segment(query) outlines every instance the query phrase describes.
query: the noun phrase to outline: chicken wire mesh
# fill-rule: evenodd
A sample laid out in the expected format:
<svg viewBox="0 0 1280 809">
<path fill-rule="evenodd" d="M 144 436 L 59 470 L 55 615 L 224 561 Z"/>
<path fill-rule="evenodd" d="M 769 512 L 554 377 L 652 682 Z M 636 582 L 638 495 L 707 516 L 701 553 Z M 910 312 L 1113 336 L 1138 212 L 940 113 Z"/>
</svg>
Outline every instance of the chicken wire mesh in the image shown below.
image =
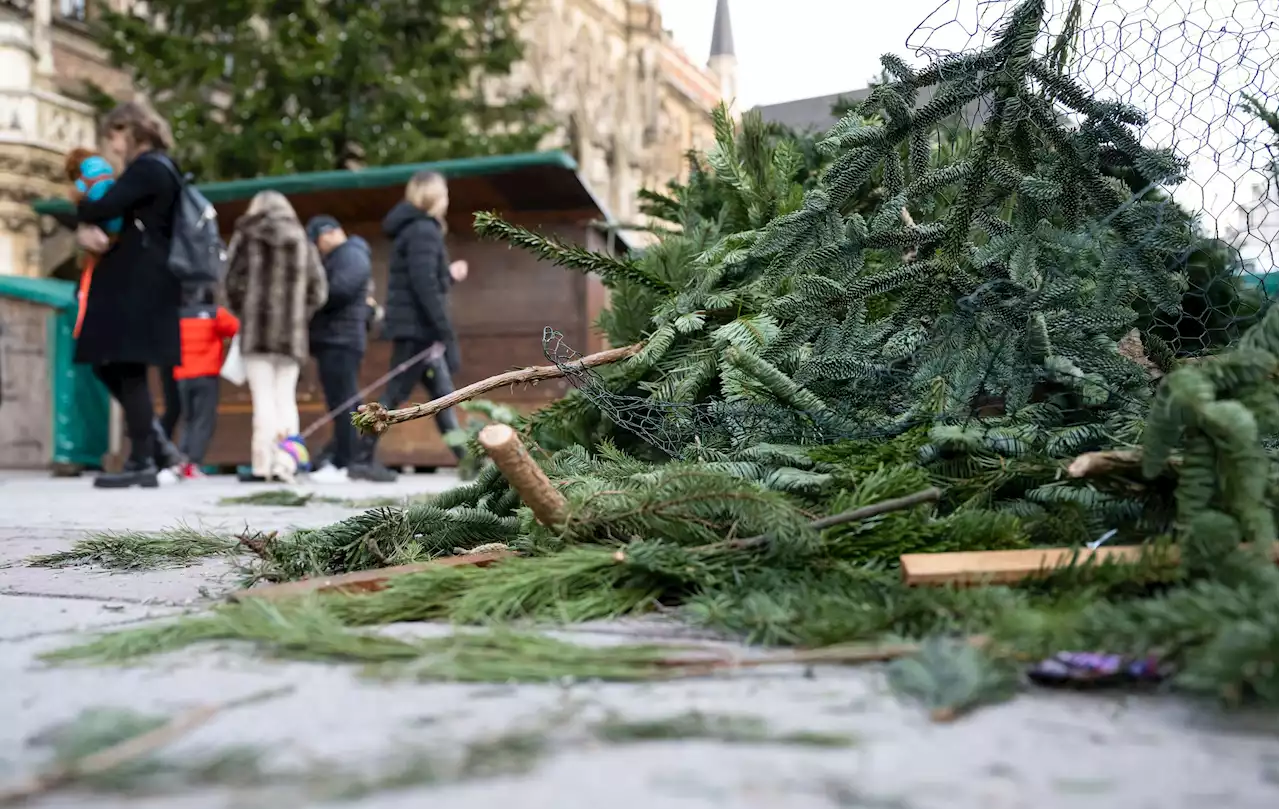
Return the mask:
<svg viewBox="0 0 1280 809">
<path fill-rule="evenodd" d="M 1137 386 L 1092 373 L 1074 411 L 1058 396 L 1055 427 L 1077 428 L 1073 435 L 1122 443 L 1137 437 L 1119 420 L 1099 413 L 1127 414 L 1129 426 L 1139 422 L 1162 371 L 1178 360 L 1216 352 L 1231 345 L 1276 299 L 1277 160 L 1275 14 L 1262 2 L 1179 2 L 1175 0 L 1049 0 L 1040 10 L 1037 89 L 1071 139 L 1033 144 L 1042 149 L 1089 148 L 1122 191 L 1115 204 L 1069 234 L 1073 250 L 1097 263 L 1161 261 L 1175 298 L 1161 303 L 1157 289 L 1124 299 L 1138 318 L 1110 335 L 1112 351 L 1134 362 L 1148 378 Z M 1026 320 L 1069 273 L 1060 265 L 1042 268 L 1032 282 L 1012 271 L 976 284 L 955 298 L 948 314 L 932 321 L 908 356 L 871 358 L 870 397 L 888 413 L 888 419 L 861 419 L 865 401 L 818 412 L 748 401 L 676 402 L 616 392 L 598 373 L 574 363 L 581 357 L 550 327 L 543 334 L 544 353 L 611 422 L 674 457 L 703 449 L 731 449 L 758 442 L 810 444 L 894 434 L 921 423 L 987 428 L 1004 436 L 1009 417 L 1046 403 L 1045 390 L 1081 372 L 1027 360 Z M 1021 0 L 953 0 L 941 6 L 907 38 L 917 76 L 933 64 L 935 81 L 907 94 L 913 109 L 901 111 L 894 96 L 872 97 L 857 109 L 862 118 L 892 125 L 969 82 L 985 80 L 966 57 L 991 52 L 1015 15 L 1031 5 Z M 1009 103 L 985 91 L 936 124 L 931 134 L 930 167 L 968 158 L 979 148 L 992 115 L 1007 134 L 1036 121 L 1034 105 Z M 923 367 L 963 393 L 941 407 L 921 408 L 906 395 L 895 401 L 883 391 L 908 391 Z M 1107 114 L 1136 124 L 1141 146 L 1168 156 L 1168 167 L 1133 165 L 1125 131 L 1104 119 Z M 1099 102 L 1092 106 L 1052 82 L 1051 72 L 1072 80 Z M 897 266 L 904 269 L 928 257 L 919 244 L 903 252 Z M 959 204 L 959 191 L 925 206 L 924 215 Z M 1059 454 L 1085 449 L 1087 441 L 1060 442 Z M 995 222 L 987 238 L 1000 234 Z"/>
</svg>

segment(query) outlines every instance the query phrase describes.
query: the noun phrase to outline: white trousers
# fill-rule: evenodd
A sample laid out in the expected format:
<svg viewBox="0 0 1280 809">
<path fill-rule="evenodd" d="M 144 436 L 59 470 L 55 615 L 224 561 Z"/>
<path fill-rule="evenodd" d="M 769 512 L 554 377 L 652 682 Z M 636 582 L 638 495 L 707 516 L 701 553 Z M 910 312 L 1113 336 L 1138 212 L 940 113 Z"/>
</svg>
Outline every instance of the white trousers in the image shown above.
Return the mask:
<svg viewBox="0 0 1280 809">
<path fill-rule="evenodd" d="M 299 362 L 290 356 L 271 354 L 249 354 L 243 356 L 246 378 L 251 394 L 253 410 L 251 454 L 253 474 L 262 477 L 271 477 L 273 470 L 273 458 L 277 442 L 281 439 L 299 432 L 300 424 L 296 396 L 296 391 L 300 370 Z"/>
</svg>

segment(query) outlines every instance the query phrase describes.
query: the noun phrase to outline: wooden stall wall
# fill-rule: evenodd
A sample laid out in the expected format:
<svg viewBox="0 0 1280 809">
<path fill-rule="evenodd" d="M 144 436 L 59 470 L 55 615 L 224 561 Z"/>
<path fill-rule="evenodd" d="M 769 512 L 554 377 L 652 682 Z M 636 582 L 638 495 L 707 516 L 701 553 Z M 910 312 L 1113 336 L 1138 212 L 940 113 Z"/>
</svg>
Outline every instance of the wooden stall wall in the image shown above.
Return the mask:
<svg viewBox="0 0 1280 809">
<path fill-rule="evenodd" d="M 513 368 L 544 363 L 541 345 L 542 328 L 549 325 L 563 332 L 570 345 L 586 354 L 602 342 L 589 329 L 604 300 L 601 282 L 538 260 L 526 252 L 474 238 L 465 219 L 455 224 L 447 241 L 452 258 L 468 260 L 470 272 L 467 280 L 454 286 L 450 302 L 452 319 L 459 335 L 463 366 L 453 381 L 459 387 Z M 379 459 L 393 466 L 453 466 L 456 462 L 431 418 L 396 426 L 380 440 Z M 217 431 L 206 462 L 215 466 L 247 463 L 252 412 L 249 391 L 223 381 Z M 377 222 L 347 223 L 348 234 L 363 236 L 372 246 L 377 299 L 385 303 L 389 246 Z M 561 379 L 532 387 L 496 391 L 487 397 L 529 411 L 562 396 L 568 387 Z M 317 379 L 314 360 L 302 372 L 298 397 L 301 422 L 304 429 L 323 416 L 327 409 Z M 370 385 L 389 370 L 390 342 L 372 339 L 361 370 L 360 387 Z M 589 242 L 585 226 L 577 224 L 543 224 L 538 229 L 576 243 Z M 326 424 L 307 441 L 314 454 L 328 441 L 332 429 Z M 413 393 L 414 403 L 429 398 L 421 385 Z M 383 392 L 380 387 L 367 398 L 376 399 Z"/>
<path fill-rule="evenodd" d="M 49 328 L 49 319 L 53 312 L 49 307 L 33 302 L 0 296 L 0 469 L 46 469 L 52 459 L 53 426 L 53 408 Z"/>
</svg>

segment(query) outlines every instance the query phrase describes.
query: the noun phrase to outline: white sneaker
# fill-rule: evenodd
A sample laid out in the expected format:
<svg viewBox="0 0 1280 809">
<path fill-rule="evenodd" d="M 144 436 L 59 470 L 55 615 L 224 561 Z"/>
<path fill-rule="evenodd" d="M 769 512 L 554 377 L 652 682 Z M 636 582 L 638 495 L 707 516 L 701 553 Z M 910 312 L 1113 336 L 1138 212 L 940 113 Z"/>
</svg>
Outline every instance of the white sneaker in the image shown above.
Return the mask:
<svg viewBox="0 0 1280 809">
<path fill-rule="evenodd" d="M 348 472 L 344 469 L 339 469 L 330 463 L 326 463 L 325 465 L 310 474 L 310 480 L 322 484 L 337 484 L 349 482 Z"/>
</svg>

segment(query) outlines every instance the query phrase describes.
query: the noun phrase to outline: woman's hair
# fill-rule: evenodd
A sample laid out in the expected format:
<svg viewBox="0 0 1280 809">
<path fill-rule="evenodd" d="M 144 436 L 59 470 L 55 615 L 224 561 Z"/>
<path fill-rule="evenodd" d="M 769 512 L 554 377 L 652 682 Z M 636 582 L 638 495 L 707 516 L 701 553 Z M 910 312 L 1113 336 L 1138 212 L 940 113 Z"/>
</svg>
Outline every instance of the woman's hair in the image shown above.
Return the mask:
<svg viewBox="0 0 1280 809">
<path fill-rule="evenodd" d="M 296 211 L 288 200 L 282 193 L 272 190 L 267 190 L 255 194 L 251 200 L 246 212 L 246 216 L 262 214 L 285 216 L 297 219 Z"/>
<path fill-rule="evenodd" d="M 165 150 L 173 148 L 173 139 L 169 125 L 164 119 L 148 107 L 138 102 L 130 101 L 118 105 L 103 118 L 101 129 L 103 134 L 119 131 L 127 132 L 135 148 L 142 147 Z"/>
<path fill-rule="evenodd" d="M 434 218 L 443 226 L 448 204 L 448 188 L 444 176 L 437 172 L 424 170 L 413 174 L 406 187 L 405 198 L 410 204 Z"/>
</svg>

